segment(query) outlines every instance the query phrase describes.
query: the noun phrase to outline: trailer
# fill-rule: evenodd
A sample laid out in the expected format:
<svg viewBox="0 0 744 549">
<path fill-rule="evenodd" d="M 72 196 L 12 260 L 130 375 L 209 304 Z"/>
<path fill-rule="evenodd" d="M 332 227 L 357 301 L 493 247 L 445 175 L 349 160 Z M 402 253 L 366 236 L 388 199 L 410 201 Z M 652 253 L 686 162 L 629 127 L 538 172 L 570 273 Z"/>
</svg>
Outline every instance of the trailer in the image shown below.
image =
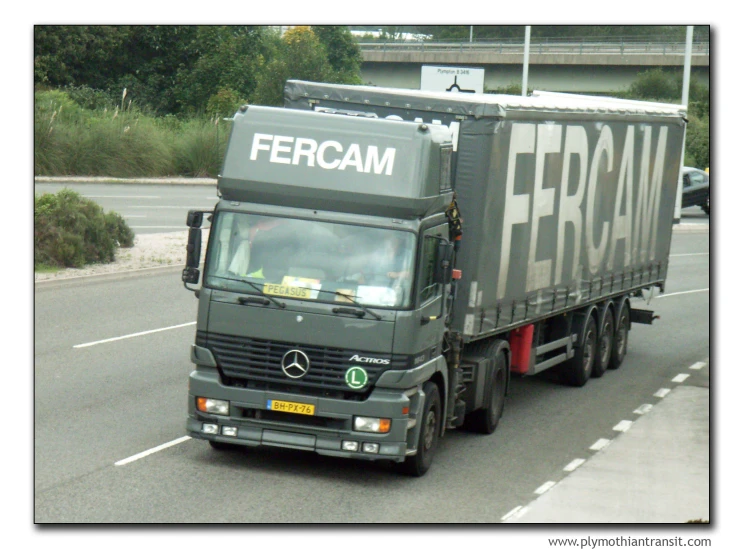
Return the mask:
<svg viewBox="0 0 744 549">
<path fill-rule="evenodd" d="M 429 469 L 439 438 L 454 427 L 492 434 L 502 417 L 511 375 L 531 375 L 555 367 L 565 383 L 579 387 L 623 363 L 632 322 L 652 323 L 654 312 L 631 307 L 631 298 L 655 287 L 664 291 L 685 128 L 685 111 L 680 106 L 546 93 L 525 97 L 483 94 L 459 94 L 287 81 L 284 109 L 245 106 L 236 114 L 218 187 L 221 197 L 213 212 L 189 212 L 190 237 L 183 283 L 198 294 L 199 309 L 189 389 L 188 432 L 220 449 L 264 445 L 314 451 L 326 455 L 398 462 L 406 473 L 421 476 Z M 202 217 L 212 215 L 206 262 L 200 288 L 199 255 Z"/>
</svg>

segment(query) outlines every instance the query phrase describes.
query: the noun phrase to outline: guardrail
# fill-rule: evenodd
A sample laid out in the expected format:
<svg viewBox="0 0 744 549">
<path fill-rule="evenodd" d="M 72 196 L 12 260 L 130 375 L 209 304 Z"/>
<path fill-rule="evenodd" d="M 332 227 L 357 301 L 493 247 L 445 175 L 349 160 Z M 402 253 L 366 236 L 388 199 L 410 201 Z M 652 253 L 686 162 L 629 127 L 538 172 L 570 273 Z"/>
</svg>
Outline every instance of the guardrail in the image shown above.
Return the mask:
<svg viewBox="0 0 744 549">
<path fill-rule="evenodd" d="M 530 42 L 530 54 L 607 55 L 684 55 L 686 43 L 682 42 L 660 42 L 636 40 L 602 41 L 535 41 Z M 410 51 L 431 52 L 450 52 L 454 51 L 480 53 L 488 52 L 500 54 L 524 54 L 524 41 L 514 41 L 510 40 L 487 42 L 440 42 L 423 40 L 421 41 L 387 41 L 359 42 L 362 52 L 380 51 L 393 53 Z M 710 55 L 710 42 L 692 42 L 692 55 Z"/>
</svg>

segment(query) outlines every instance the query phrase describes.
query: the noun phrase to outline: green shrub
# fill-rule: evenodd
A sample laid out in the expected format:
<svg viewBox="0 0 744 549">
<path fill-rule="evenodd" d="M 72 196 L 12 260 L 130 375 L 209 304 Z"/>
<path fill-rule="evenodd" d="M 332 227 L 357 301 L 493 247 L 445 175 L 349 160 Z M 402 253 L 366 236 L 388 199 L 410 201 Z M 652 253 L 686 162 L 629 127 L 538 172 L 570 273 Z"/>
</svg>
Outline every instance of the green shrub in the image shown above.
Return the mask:
<svg viewBox="0 0 744 549">
<path fill-rule="evenodd" d="M 114 212 L 105 213 L 99 205 L 68 189 L 64 189 L 55 194 L 35 195 L 34 214 L 34 246 L 35 252 L 34 263 L 35 267 L 74 267 L 79 268 L 92 263 L 106 263 L 114 261 L 117 247 L 132 247 L 134 243 L 134 234 L 120 215 Z"/>
<path fill-rule="evenodd" d="M 220 171 L 226 148 L 229 125 L 218 118 L 208 119 L 193 119 L 183 124 L 180 132 L 175 135 L 172 144 L 175 172 L 182 175 L 197 177 L 215 177 Z"/>
<path fill-rule="evenodd" d="M 247 102 L 241 98 L 239 93 L 230 88 L 221 88 L 218 92 L 211 96 L 207 104 L 207 115 L 218 117 L 232 117 L 241 105 Z"/>
</svg>

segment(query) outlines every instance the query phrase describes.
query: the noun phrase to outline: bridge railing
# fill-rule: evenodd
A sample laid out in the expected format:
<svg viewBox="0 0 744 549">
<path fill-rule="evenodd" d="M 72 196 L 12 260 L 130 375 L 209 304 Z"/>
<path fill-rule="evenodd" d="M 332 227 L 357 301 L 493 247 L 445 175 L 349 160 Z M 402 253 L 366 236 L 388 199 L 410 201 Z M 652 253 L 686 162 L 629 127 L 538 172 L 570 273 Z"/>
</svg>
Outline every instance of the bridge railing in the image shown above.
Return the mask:
<svg viewBox="0 0 744 549">
<path fill-rule="evenodd" d="M 611 55 L 684 55 L 686 42 L 664 42 L 639 39 L 597 40 L 555 39 L 531 40 L 529 54 Z M 380 41 L 358 42 L 362 52 L 382 51 L 391 53 L 408 51 L 433 52 L 450 52 L 454 51 L 480 53 L 488 52 L 502 54 L 524 54 L 524 40 L 513 40 L 461 42 L 425 40 L 413 41 Z M 710 55 L 710 42 L 692 42 L 692 55 Z"/>
</svg>

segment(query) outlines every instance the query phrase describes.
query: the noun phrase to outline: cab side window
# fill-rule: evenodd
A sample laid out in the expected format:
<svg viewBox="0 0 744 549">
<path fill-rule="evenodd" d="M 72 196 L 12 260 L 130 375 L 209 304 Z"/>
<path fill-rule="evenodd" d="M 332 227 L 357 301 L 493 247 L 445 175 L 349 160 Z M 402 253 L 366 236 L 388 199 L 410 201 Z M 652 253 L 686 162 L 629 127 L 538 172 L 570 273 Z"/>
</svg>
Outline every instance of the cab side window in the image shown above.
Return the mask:
<svg viewBox="0 0 744 549">
<path fill-rule="evenodd" d="M 421 282 L 419 294 L 420 302 L 423 303 L 436 296 L 437 290 L 437 285 L 434 281 L 434 269 L 438 244 L 438 239 L 431 237 L 425 237 L 423 245 L 423 257 Z"/>
</svg>

